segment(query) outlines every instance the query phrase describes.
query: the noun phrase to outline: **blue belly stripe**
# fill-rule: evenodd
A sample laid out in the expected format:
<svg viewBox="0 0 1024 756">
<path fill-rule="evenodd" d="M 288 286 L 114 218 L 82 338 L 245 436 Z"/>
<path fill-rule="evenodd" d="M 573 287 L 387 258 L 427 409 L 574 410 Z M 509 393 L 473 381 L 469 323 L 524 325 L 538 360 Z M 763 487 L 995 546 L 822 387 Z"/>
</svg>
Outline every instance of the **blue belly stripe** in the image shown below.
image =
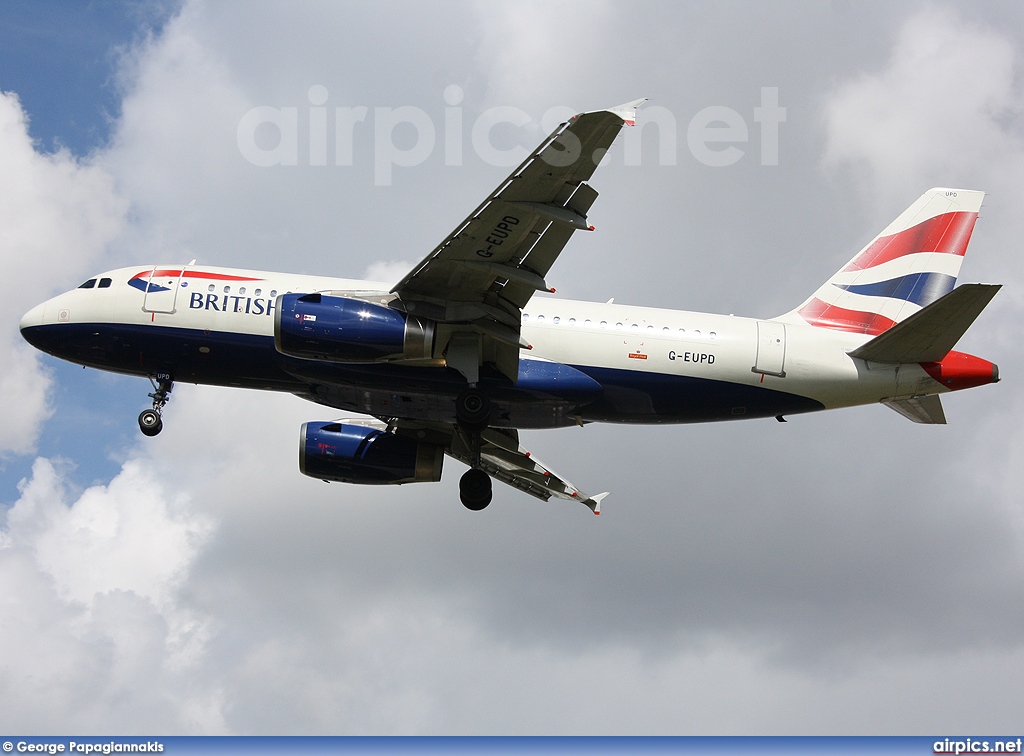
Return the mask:
<svg viewBox="0 0 1024 756">
<path fill-rule="evenodd" d="M 416 419 L 438 407 L 438 400 L 449 403 L 465 386 L 465 380 L 454 369 L 378 363 L 357 365 L 293 359 L 276 352 L 273 337 L 225 332 L 210 332 L 161 326 L 97 324 L 57 324 L 25 328 L 23 336 L 43 352 L 90 367 L 141 376 L 167 371 L 176 381 L 292 392 L 337 408 Z M 481 387 L 514 413 L 508 424 L 521 423 L 515 427 L 551 427 L 570 423 L 577 414 L 586 420 L 629 423 L 688 423 L 794 414 L 825 409 L 821 403 L 805 397 L 760 386 L 685 376 L 529 360 L 521 361 L 523 381 L 516 386 L 492 369 L 481 370 Z M 419 398 L 419 402 L 394 401 L 397 394 Z M 350 398 L 368 396 L 368 404 L 359 405 Z"/>
</svg>

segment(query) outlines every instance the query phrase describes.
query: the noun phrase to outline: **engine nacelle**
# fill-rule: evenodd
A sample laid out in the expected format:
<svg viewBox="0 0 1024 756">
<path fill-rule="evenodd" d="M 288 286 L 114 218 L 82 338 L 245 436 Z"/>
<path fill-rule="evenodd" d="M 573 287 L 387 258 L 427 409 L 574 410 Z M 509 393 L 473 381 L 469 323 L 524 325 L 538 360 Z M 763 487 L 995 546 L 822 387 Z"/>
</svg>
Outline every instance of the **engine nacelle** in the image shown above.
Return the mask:
<svg viewBox="0 0 1024 756">
<path fill-rule="evenodd" d="M 434 324 L 384 306 L 350 298 L 317 293 L 304 295 L 292 293 L 279 296 L 276 303 L 275 320 L 275 344 L 278 351 L 288 356 L 336 362 L 368 362 L 431 358 L 434 338 Z"/>
<path fill-rule="evenodd" d="M 444 456 L 442 447 L 370 427 L 332 422 L 312 422 L 303 424 L 300 437 L 299 468 L 304 475 L 329 481 L 364 484 L 393 485 L 416 482 L 435 482 L 440 480 Z"/>
</svg>

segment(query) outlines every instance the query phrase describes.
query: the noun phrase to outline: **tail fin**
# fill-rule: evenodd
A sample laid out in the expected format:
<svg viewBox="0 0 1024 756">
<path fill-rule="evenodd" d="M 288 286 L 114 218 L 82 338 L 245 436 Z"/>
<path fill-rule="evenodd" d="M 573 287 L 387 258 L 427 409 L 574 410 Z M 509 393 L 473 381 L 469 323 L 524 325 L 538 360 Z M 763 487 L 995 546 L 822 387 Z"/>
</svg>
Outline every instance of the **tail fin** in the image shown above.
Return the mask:
<svg viewBox="0 0 1024 756">
<path fill-rule="evenodd" d="M 953 290 L 984 196 L 984 192 L 958 189 L 934 188 L 926 192 L 877 236 L 798 308 L 779 318 L 784 321 L 809 323 L 813 326 L 873 335 L 880 334 Z"/>
</svg>

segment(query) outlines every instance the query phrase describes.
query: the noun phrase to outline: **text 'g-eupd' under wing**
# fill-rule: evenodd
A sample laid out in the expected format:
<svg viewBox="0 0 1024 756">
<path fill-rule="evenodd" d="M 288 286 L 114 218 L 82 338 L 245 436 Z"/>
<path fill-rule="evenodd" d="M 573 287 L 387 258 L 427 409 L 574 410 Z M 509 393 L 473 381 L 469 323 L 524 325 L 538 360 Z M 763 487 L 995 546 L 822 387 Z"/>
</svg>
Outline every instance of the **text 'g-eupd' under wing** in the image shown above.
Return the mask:
<svg viewBox="0 0 1024 756">
<path fill-rule="evenodd" d="M 488 361 L 514 382 L 518 375 L 518 349 L 529 347 L 520 335 L 521 309 L 536 291 L 551 291 L 544 277 L 575 230 L 592 230 L 586 215 L 599 193 L 586 184 L 623 126 L 635 123 L 635 110 L 644 100 L 637 100 L 615 108 L 578 114 L 560 126 L 468 217 L 392 289 L 399 298 L 390 306 L 438 322 L 437 351 L 443 353 L 449 365 L 463 373 L 471 384 L 476 382 L 478 366 Z"/>
</svg>

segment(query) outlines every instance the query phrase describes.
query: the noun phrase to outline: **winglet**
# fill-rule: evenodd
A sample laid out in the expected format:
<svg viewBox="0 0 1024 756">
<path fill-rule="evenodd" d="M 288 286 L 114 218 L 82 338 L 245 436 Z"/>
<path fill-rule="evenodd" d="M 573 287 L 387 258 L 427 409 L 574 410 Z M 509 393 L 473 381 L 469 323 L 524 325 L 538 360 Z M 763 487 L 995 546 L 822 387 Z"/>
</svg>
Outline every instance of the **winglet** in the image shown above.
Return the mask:
<svg viewBox="0 0 1024 756">
<path fill-rule="evenodd" d="M 625 125 L 634 126 L 636 119 L 636 111 L 643 103 L 647 102 L 648 98 L 641 98 L 612 108 L 608 108 L 607 111 L 612 113 L 619 117 L 624 121 Z"/>
<path fill-rule="evenodd" d="M 636 111 L 643 103 L 647 102 L 648 98 L 642 98 L 613 107 L 597 111 L 588 111 L 583 113 L 579 113 L 575 118 L 592 113 L 597 113 L 608 112 L 618 117 L 628 126 L 634 126 L 636 119 Z"/>
<path fill-rule="evenodd" d="M 590 508 L 591 508 L 595 515 L 600 515 L 600 507 L 601 501 L 609 495 L 609 492 L 603 492 L 605 493 L 597 494 L 583 502 Z"/>
</svg>

